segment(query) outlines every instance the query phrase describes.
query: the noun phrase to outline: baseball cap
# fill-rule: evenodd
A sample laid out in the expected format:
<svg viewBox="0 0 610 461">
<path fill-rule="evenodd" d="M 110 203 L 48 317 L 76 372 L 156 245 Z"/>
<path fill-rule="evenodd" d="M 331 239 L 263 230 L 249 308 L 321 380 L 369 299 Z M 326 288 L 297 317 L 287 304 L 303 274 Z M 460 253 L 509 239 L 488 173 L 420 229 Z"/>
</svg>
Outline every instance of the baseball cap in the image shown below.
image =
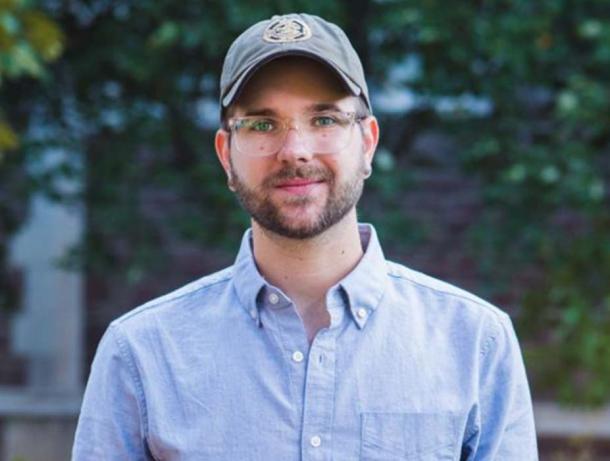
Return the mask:
<svg viewBox="0 0 610 461">
<path fill-rule="evenodd" d="M 362 65 L 360 59 L 343 30 L 336 25 L 314 15 L 293 13 L 274 17 L 254 24 L 237 37 L 230 47 L 225 57 L 220 80 L 220 100 L 221 112 L 235 101 L 243 87 L 254 73 L 265 64 L 275 59 L 286 56 L 302 56 L 312 58 L 326 65 L 337 74 L 351 94 L 362 97 L 370 111 L 371 109 L 367 86 Z"/>
</svg>

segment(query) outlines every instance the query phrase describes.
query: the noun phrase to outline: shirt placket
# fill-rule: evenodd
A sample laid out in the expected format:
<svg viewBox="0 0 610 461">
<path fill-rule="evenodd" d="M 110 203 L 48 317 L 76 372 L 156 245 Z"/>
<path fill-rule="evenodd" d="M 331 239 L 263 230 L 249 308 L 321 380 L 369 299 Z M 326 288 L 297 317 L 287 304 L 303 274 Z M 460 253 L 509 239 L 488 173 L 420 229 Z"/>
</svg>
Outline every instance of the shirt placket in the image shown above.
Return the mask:
<svg viewBox="0 0 610 461">
<path fill-rule="evenodd" d="M 344 305 L 338 290 L 333 290 L 327 297 L 327 307 L 331 317 L 331 324 L 329 328 L 320 330 L 314 339 L 309 350 L 306 372 L 303 405 L 303 420 L 301 440 L 301 456 L 303 461 L 328 461 L 332 460 L 332 430 L 335 398 L 336 344 L 336 334 L 343 319 Z"/>
<path fill-rule="evenodd" d="M 280 292 L 272 288 L 266 290 L 265 299 L 265 305 L 266 309 L 263 315 L 263 322 L 274 336 L 279 344 L 289 375 L 295 428 L 300 431 L 302 427 L 306 372 L 309 350 L 309 346 L 303 324 L 292 302 Z M 300 458 L 300 454 L 295 453 L 295 458 Z"/>
<path fill-rule="evenodd" d="M 307 340 L 305 329 L 293 303 L 281 293 L 273 290 L 268 290 L 266 294 L 266 305 L 269 309 L 268 327 L 275 331 L 281 345 L 289 371 L 297 421 L 301 431 L 300 460 L 332 460 L 332 430 L 335 396 L 335 355 L 336 336 L 345 317 L 345 307 L 344 300 L 338 290 L 332 290 L 327 297 L 327 307 L 331 317 L 330 328 L 320 330 L 310 346 Z"/>
</svg>

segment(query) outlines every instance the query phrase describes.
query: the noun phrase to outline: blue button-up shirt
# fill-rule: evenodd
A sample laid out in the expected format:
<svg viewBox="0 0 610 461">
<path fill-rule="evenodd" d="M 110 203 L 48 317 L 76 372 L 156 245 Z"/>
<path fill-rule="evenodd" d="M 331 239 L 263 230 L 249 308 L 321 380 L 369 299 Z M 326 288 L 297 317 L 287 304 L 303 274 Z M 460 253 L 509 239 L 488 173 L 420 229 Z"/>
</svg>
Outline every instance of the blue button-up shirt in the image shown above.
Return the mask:
<svg viewBox="0 0 610 461">
<path fill-rule="evenodd" d="M 372 226 L 359 226 L 365 254 L 355 269 L 325 295 L 331 325 L 319 331 L 310 346 L 302 321 L 289 297 L 263 279 L 253 260 L 250 230 L 246 233 L 234 265 L 133 310 L 111 323 L 98 348 L 84 396 L 73 452 L 73 460 L 149 460 L 280 461 L 507 460 L 522 461 L 537 460 L 537 454 L 531 401 L 521 353 L 508 315 L 471 294 L 385 259 Z"/>
</svg>

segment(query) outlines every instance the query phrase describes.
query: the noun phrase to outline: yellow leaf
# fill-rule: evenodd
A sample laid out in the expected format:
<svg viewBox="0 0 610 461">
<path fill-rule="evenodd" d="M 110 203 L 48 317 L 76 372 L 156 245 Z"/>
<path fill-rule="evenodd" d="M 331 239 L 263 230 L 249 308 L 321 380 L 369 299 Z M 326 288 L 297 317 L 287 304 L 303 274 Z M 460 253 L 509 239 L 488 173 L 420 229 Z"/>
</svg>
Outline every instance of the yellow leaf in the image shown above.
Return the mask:
<svg viewBox="0 0 610 461">
<path fill-rule="evenodd" d="M 4 53 L 10 51 L 16 42 L 15 38 L 9 34 L 3 29 L 5 28 L 0 27 L 0 53 Z"/>
<path fill-rule="evenodd" d="M 23 2 L 22 0 L 0 0 L 0 10 L 10 10 L 14 9 L 24 3 Z"/>
<path fill-rule="evenodd" d="M 25 31 L 25 36 L 31 45 L 45 60 L 50 61 L 57 59 L 63 50 L 64 40 L 64 35 L 55 23 L 46 17 L 43 13 L 33 10 L 28 10 L 21 18 Z"/>
<path fill-rule="evenodd" d="M 0 121 L 0 151 L 12 150 L 16 149 L 19 145 L 19 141 L 17 135 L 13 130 L 7 123 Z"/>
</svg>

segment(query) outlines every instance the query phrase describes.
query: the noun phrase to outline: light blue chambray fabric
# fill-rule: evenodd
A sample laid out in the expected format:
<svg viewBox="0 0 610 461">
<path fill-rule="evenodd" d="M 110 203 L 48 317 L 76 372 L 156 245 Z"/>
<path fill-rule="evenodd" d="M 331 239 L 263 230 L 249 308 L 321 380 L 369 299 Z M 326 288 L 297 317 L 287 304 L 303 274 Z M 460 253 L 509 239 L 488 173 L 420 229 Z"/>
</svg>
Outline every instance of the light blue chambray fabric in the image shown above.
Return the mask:
<svg viewBox="0 0 610 461">
<path fill-rule="evenodd" d="M 253 262 L 250 231 L 246 232 L 234 265 L 133 310 L 111 323 L 98 348 L 84 397 L 73 450 L 73 460 L 212 460 L 216 461 L 379 460 L 435 460 L 526 461 L 538 459 L 531 400 L 519 346 L 508 315 L 469 293 L 400 265 L 386 261 L 372 225 L 359 226 L 365 252 L 360 264 L 327 294 L 326 300 L 332 325 L 318 333 L 310 347 L 302 323 L 291 301 L 278 289 L 265 282 Z"/>
</svg>

